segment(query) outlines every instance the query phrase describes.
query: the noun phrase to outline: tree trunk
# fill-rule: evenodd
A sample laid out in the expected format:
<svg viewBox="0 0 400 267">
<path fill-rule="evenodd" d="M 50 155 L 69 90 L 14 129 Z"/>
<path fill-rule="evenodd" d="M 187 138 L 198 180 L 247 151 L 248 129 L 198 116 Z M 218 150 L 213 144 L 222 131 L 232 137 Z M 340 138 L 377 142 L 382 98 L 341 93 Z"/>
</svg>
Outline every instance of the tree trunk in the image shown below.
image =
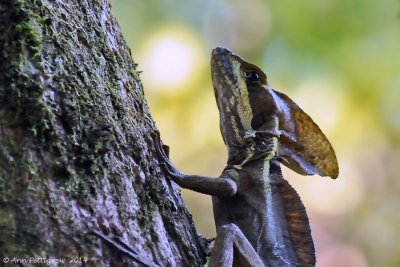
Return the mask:
<svg viewBox="0 0 400 267">
<path fill-rule="evenodd" d="M 57 266 L 55 259 L 65 260 L 68 266 L 143 266 L 96 235 L 90 235 L 90 231 L 96 231 L 113 240 L 125 243 L 139 255 L 161 266 L 200 266 L 204 264 L 206 241 L 197 235 L 190 215 L 185 207 L 178 188 L 165 175 L 159 165 L 153 145 L 146 137 L 147 133 L 156 130 L 144 97 L 142 85 L 128 48 L 106 0 L 2 0 L 0 4 L 0 260 L 13 267 L 19 260 L 20 266 Z"/>
</svg>

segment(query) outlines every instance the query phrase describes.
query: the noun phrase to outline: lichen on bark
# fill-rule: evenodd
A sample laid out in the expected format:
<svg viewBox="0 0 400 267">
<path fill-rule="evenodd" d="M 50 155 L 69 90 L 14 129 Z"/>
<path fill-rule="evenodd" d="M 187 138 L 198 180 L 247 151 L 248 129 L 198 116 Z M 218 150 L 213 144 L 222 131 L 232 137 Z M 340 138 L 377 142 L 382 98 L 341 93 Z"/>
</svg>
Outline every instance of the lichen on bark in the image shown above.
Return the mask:
<svg viewBox="0 0 400 267">
<path fill-rule="evenodd" d="M 120 28 L 111 14 L 109 4 L 104 0 L 71 0 L 63 1 L 41 0 L 3 0 L 0 4 L 0 256 L 26 258 L 30 257 L 61 258 L 84 257 L 88 258 L 87 266 L 124 265 L 137 266 L 135 262 L 123 257 L 96 237 L 87 235 L 89 230 L 95 230 L 130 245 L 136 252 L 164 266 L 197 266 L 204 263 L 205 241 L 196 234 L 191 217 L 185 208 L 178 189 L 165 176 L 160 168 L 151 143 L 146 138 L 146 133 L 156 130 L 144 97 L 143 88 L 129 49 L 121 35 Z"/>
</svg>

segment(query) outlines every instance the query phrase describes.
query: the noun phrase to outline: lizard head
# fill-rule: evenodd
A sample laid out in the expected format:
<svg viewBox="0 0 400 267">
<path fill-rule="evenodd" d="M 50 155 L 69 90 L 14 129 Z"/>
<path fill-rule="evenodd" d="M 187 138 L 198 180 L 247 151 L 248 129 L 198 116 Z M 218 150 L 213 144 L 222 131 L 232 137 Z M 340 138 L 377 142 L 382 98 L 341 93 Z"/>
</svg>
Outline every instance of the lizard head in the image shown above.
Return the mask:
<svg viewBox="0 0 400 267">
<path fill-rule="evenodd" d="M 251 143 L 252 138 L 260 134 L 266 135 L 270 137 L 279 137 L 278 126 L 277 107 L 270 91 L 265 73 L 255 65 L 247 62 L 227 49 L 220 47 L 216 47 L 212 53 L 211 66 L 214 91 L 220 115 L 220 128 L 224 141 L 228 148 L 230 156 L 236 150 Z M 276 148 L 271 150 L 270 152 L 274 153 Z M 250 157 L 253 155 L 246 155 L 245 157 Z"/>
<path fill-rule="evenodd" d="M 258 145 L 264 145 L 265 142 L 256 143 L 252 142 L 260 136 L 267 140 L 266 146 L 268 151 L 262 156 L 276 156 L 284 165 L 301 174 L 306 175 L 317 174 L 334 178 L 338 177 L 338 166 L 335 152 L 327 139 L 320 129 L 302 109 L 287 96 L 272 89 L 268 84 L 266 74 L 255 65 L 245 61 L 225 48 L 217 47 L 212 51 L 211 68 L 214 91 L 220 115 L 220 129 L 230 157 L 240 148 L 246 147 L 249 142 L 252 150 L 246 149 L 245 158 L 257 156 L 256 150 Z"/>
</svg>

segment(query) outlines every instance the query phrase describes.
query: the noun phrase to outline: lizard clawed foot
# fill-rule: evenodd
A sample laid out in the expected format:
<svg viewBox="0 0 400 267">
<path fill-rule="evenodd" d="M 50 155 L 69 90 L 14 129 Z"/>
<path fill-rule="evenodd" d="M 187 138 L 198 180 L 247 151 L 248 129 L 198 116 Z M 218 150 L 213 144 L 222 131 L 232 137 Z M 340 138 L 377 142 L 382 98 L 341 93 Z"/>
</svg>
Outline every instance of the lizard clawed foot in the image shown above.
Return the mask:
<svg viewBox="0 0 400 267">
<path fill-rule="evenodd" d="M 161 161 L 161 165 L 166 173 L 175 181 L 179 180 L 185 175 L 175 168 L 169 158 L 169 147 L 166 145 L 162 144 L 159 131 L 158 130 L 156 131 L 151 131 L 146 134 L 152 142 L 154 146 L 155 150 Z"/>
</svg>

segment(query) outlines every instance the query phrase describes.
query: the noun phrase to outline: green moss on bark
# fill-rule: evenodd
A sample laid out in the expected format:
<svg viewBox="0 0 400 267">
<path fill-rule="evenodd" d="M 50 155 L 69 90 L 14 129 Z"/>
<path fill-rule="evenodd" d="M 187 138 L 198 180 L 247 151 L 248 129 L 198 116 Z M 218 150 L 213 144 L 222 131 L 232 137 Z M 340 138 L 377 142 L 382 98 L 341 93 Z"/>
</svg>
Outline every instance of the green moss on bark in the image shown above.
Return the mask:
<svg viewBox="0 0 400 267">
<path fill-rule="evenodd" d="M 191 219 L 183 205 L 178 189 L 163 177 L 153 153 L 152 144 L 145 137 L 147 132 L 156 130 L 148 110 L 138 72 L 107 3 L 103 0 L 63 1 L 37 0 L 3 0 L 0 4 L 0 254 L 18 257 L 55 257 L 84 256 L 89 258 L 88 266 L 101 266 L 128 263 L 98 239 L 85 234 L 90 230 L 97 230 L 113 238 L 119 238 L 139 252 L 148 255 L 143 246 L 154 252 L 151 257 L 161 265 L 197 266 L 203 263 L 204 241 L 197 236 Z"/>
</svg>

